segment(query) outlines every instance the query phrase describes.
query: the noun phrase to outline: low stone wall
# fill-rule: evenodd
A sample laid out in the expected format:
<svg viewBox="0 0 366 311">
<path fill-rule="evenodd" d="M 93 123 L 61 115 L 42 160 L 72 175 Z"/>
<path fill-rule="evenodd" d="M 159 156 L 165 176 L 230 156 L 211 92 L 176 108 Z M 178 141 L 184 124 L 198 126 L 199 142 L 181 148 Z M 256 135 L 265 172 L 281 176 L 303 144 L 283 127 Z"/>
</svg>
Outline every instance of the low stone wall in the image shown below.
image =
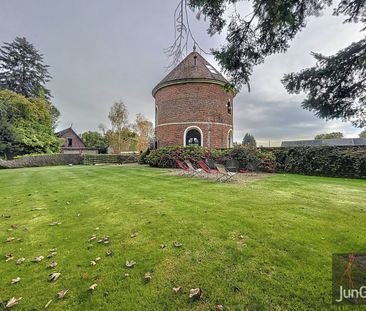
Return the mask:
<svg viewBox="0 0 366 311">
<path fill-rule="evenodd" d="M 74 164 L 72 165 L 82 164 L 82 155 L 78 154 L 50 154 L 48 155 L 30 156 L 12 160 L 5 161 L 0 159 L 0 169 L 9 168 L 34 167 L 47 166 L 63 165 Z"/>
</svg>

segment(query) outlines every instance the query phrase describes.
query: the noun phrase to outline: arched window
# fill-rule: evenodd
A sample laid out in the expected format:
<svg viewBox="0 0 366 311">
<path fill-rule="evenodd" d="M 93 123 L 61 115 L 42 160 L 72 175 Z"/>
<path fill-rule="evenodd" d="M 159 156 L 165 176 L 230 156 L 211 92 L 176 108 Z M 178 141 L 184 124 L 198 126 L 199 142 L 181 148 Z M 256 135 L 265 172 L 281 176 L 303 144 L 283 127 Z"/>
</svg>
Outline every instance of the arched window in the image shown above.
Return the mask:
<svg viewBox="0 0 366 311">
<path fill-rule="evenodd" d="M 203 145 L 202 132 L 200 128 L 196 127 L 190 127 L 186 129 L 184 133 L 184 146 L 188 146 L 192 145 L 201 146 Z"/>
<path fill-rule="evenodd" d="M 232 148 L 233 146 L 233 132 L 231 128 L 228 132 L 227 141 L 227 146 L 228 148 Z"/>
<path fill-rule="evenodd" d="M 227 106 L 227 113 L 229 114 L 233 113 L 232 112 L 231 102 L 229 100 L 226 106 Z"/>
</svg>

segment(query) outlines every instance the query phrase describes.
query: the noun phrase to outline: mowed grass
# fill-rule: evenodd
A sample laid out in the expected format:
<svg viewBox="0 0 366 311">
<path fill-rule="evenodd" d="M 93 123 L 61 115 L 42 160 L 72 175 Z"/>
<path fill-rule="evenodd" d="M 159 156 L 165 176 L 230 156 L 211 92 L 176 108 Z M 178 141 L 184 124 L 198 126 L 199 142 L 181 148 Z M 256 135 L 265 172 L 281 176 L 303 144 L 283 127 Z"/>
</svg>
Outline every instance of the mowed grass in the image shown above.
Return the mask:
<svg viewBox="0 0 366 311">
<path fill-rule="evenodd" d="M 0 171 L 0 301 L 14 297 L 24 297 L 14 309 L 21 310 L 41 310 L 49 300 L 53 299 L 49 310 L 214 310 L 216 304 L 221 304 L 228 310 L 326 310 L 339 308 L 331 305 L 331 255 L 338 252 L 365 252 L 366 200 L 366 181 L 312 177 L 295 175 L 275 175 L 243 185 L 215 183 L 211 181 L 166 175 L 166 171 L 144 167 L 97 167 L 73 166 L 4 170 Z M 99 237 L 109 234 L 111 242 L 109 246 L 87 241 L 94 232 Z M 48 254 L 48 249 L 58 248 L 56 257 L 37 263 L 30 262 L 34 257 Z M 204 294 L 199 301 L 191 302 L 188 297 L 189 289 L 201 287 Z M 61 277 L 54 283 L 48 282 L 48 275 L 52 272 L 61 272 Z M 64 300 L 57 300 L 56 293 L 64 289 L 70 289 Z M 132 270 L 125 267 L 126 259 L 138 262 Z M 151 272 L 152 280 L 145 285 L 143 278 L 145 272 Z M 45 267 L 54 259 L 59 265 L 51 271 Z M 16 259 L 6 262 L 3 256 L 11 252 Z M 23 265 L 16 265 L 15 260 L 21 257 L 27 258 Z M 97 257 L 103 258 L 94 267 L 89 262 Z M 23 241 L 4 242 L 10 235 Z M 184 244 L 180 249 L 172 247 L 175 240 Z M 182 286 L 182 293 L 175 294 L 171 288 Z M 87 291 L 93 283 L 99 284 L 93 293 Z M 10 285 L 11 279 L 21 277 L 20 283 Z M 115 254 L 110 258 L 104 255 L 111 248 Z M 59 226 L 48 226 L 55 221 L 61 221 Z M 8 231 L 12 224 L 17 224 L 16 230 Z M 130 238 L 133 232 L 138 232 L 138 237 Z M 38 211 L 30 211 L 34 208 L 45 208 Z M 162 250 L 159 244 L 167 244 Z"/>
</svg>

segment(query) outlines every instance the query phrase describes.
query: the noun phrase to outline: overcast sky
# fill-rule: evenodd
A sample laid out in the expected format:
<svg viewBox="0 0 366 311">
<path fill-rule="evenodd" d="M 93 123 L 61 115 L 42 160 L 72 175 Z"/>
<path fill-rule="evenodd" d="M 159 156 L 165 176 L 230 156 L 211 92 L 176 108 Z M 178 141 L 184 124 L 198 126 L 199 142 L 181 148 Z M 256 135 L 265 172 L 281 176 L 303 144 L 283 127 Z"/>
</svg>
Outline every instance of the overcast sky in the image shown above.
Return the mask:
<svg viewBox="0 0 366 311">
<path fill-rule="evenodd" d="M 110 126 L 107 117 L 111 104 L 121 99 L 128 105 L 131 123 L 136 113 L 141 112 L 154 121 L 154 100 L 151 94 L 153 87 L 167 74 L 166 67 L 170 61 L 163 51 L 173 42 L 173 13 L 178 0 L 150 0 L 132 1 L 110 0 L 64 0 L 60 1 L 42 0 L 0 0 L 0 42 L 10 42 L 17 36 L 25 36 L 44 56 L 45 63 L 50 65 L 50 72 L 53 78 L 48 84 L 53 96 L 53 101 L 62 114 L 58 129 L 67 128 L 71 123 L 76 131 L 96 130 L 100 123 Z M 302 96 L 288 95 L 280 81 L 285 73 L 296 71 L 313 65 L 314 61 L 310 54 L 311 50 L 331 55 L 338 50 L 361 38 L 360 25 L 350 24 L 342 25 L 343 18 L 331 16 L 329 11 L 319 18 L 311 18 L 306 29 L 296 37 L 287 53 L 270 57 L 264 64 L 255 68 L 252 78 L 250 94 L 245 88 L 237 95 L 234 106 L 234 140 L 240 141 L 246 132 L 253 134 L 259 143 L 265 145 L 278 145 L 281 140 L 298 139 L 312 139 L 315 134 L 333 131 L 341 131 L 348 137 L 356 137 L 361 130 L 341 121 L 328 122 L 318 119 L 310 112 L 303 110 L 300 105 Z M 219 46 L 224 41 L 224 35 L 211 37 L 206 34 L 207 25 L 202 21 L 195 21 L 192 13 L 192 29 L 201 46 L 206 49 Z M 220 68 L 211 56 L 204 55 L 215 67 Z"/>
</svg>

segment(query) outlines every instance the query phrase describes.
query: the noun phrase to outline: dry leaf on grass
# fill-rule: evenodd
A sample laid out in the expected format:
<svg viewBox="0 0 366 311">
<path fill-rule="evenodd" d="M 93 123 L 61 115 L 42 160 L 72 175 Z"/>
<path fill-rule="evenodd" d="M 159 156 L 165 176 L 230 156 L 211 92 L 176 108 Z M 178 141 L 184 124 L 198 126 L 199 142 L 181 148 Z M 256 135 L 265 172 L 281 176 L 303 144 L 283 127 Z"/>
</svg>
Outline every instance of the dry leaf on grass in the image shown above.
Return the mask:
<svg viewBox="0 0 366 311">
<path fill-rule="evenodd" d="M 65 289 L 57 293 L 57 295 L 59 299 L 63 299 L 69 290 L 70 289 Z"/>
<path fill-rule="evenodd" d="M 14 259 L 13 255 L 10 253 L 9 253 L 5 255 L 5 261 L 7 262 Z"/>
<path fill-rule="evenodd" d="M 60 273 L 54 272 L 56 273 L 51 273 L 48 278 L 48 279 L 50 282 L 54 282 L 57 281 L 61 274 L 62 273 Z"/>
<path fill-rule="evenodd" d="M 126 261 L 126 267 L 131 268 L 133 268 L 136 264 L 136 262 L 132 260 L 133 261 Z"/>
<path fill-rule="evenodd" d="M 113 256 L 113 251 L 112 250 L 108 250 L 106 253 L 106 256 Z"/>
<path fill-rule="evenodd" d="M 218 304 L 216 305 L 215 306 L 215 311 L 224 311 L 224 309 L 223 305 L 219 304 Z"/>
<path fill-rule="evenodd" d="M 177 241 L 176 241 L 173 243 L 174 247 L 178 248 L 182 247 L 183 244 Z"/>
<path fill-rule="evenodd" d="M 138 236 L 138 232 L 135 232 L 131 234 L 131 238 L 134 238 Z"/>
<path fill-rule="evenodd" d="M 7 305 L 6 303 L 5 308 L 11 308 L 19 303 L 19 301 L 23 298 L 21 297 L 17 298 L 13 297 L 9 300 L 8 299 Z"/>
<path fill-rule="evenodd" d="M 18 283 L 21 279 L 22 278 L 18 277 L 14 279 L 12 279 L 11 284 L 13 284 Z"/>
<path fill-rule="evenodd" d="M 179 293 L 180 292 L 182 288 L 180 287 L 173 287 L 173 291 L 176 293 Z"/>
<path fill-rule="evenodd" d="M 57 253 L 56 251 L 53 252 L 52 252 L 46 257 L 49 258 L 50 258 L 58 254 Z"/>
<path fill-rule="evenodd" d="M 94 291 L 97 286 L 97 284 L 95 283 L 91 285 L 88 289 L 90 291 Z"/>
<path fill-rule="evenodd" d="M 16 261 L 16 265 L 18 265 L 22 264 L 25 260 L 25 258 L 20 258 Z"/>
<path fill-rule="evenodd" d="M 202 290 L 199 288 L 194 288 L 196 289 L 191 289 L 190 291 L 189 298 L 192 300 L 196 300 L 201 298 L 202 294 Z"/>
<path fill-rule="evenodd" d="M 91 262 L 90 260 L 90 265 L 93 266 L 97 265 L 96 264 L 96 263 L 93 259 Z"/>
<path fill-rule="evenodd" d="M 41 262 L 44 258 L 44 256 L 37 256 L 39 257 L 35 257 L 32 261 L 33 262 L 37 262 L 35 263 Z"/>
<path fill-rule="evenodd" d="M 160 248 L 163 249 L 167 246 L 164 244 L 160 244 Z"/>
<path fill-rule="evenodd" d="M 48 301 L 44 308 L 47 309 L 52 302 L 54 300 L 52 299 Z"/>
<path fill-rule="evenodd" d="M 53 261 L 46 267 L 52 269 L 56 267 L 57 266 L 57 262 Z"/>
<path fill-rule="evenodd" d="M 152 277 L 151 276 L 150 272 L 146 272 L 144 275 L 144 281 L 145 283 L 149 283 L 150 282 Z"/>
<path fill-rule="evenodd" d="M 56 226 L 61 224 L 61 222 L 57 221 L 50 223 L 49 226 Z"/>
<path fill-rule="evenodd" d="M 6 242 L 10 242 L 16 239 L 13 237 L 8 237 L 6 240 Z"/>
</svg>

